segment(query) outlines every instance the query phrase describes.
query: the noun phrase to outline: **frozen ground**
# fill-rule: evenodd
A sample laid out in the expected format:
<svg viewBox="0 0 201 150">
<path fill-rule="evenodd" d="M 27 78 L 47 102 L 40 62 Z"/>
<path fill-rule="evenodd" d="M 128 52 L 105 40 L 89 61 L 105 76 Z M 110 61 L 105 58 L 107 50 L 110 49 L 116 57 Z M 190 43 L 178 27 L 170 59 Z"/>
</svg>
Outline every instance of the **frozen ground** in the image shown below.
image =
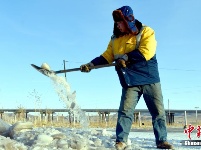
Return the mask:
<svg viewBox="0 0 201 150">
<path fill-rule="evenodd" d="M 50 127 L 48 128 L 45 127 L 41 128 L 32 128 L 30 123 L 18 123 L 15 125 L 11 126 L 9 131 L 10 135 L 13 139 L 4 136 L 0 136 L 0 150 L 70 150 L 74 149 L 81 150 L 115 150 L 114 145 L 115 137 L 115 133 L 114 129 L 97 129 L 89 128 L 81 129 L 59 128 Z M 152 150 L 156 149 L 153 132 L 145 130 L 136 130 L 130 132 L 128 144 L 129 145 L 128 149 L 137 150 Z M 174 132 L 169 132 L 168 136 L 169 142 L 173 144 L 176 150 L 184 150 L 201 149 L 201 146 L 182 146 L 180 142 L 183 140 L 188 140 L 187 135 L 182 132 L 174 130 Z M 196 139 L 195 135 L 194 137 L 192 133 L 192 138 Z"/>
<path fill-rule="evenodd" d="M 66 82 L 65 78 L 57 77 L 59 76 L 52 75 L 51 79 L 52 79 L 55 90 L 59 97 L 61 101 L 63 101 L 66 107 L 73 114 L 77 116 L 79 121 L 82 126 L 82 129 L 58 128 L 51 127 L 51 128 L 44 127 L 42 128 L 33 128 L 33 123 L 29 122 L 19 122 L 11 126 L 6 123 L 0 119 L 0 150 L 70 150 L 74 149 L 81 150 L 114 150 L 115 133 L 114 129 L 100 129 L 87 128 L 89 123 L 85 114 L 77 103 L 76 100 L 76 93 L 70 91 L 70 85 Z M 128 144 L 128 149 L 137 150 L 152 150 L 156 149 L 153 132 L 149 130 L 132 130 L 129 137 Z M 169 142 L 173 144 L 176 150 L 184 150 L 201 149 L 201 147 L 193 147 L 187 146 L 185 147 L 181 145 L 180 141 L 188 139 L 186 133 L 185 135 L 182 129 L 178 131 L 171 129 L 168 135 Z M 196 140 L 195 137 L 191 136 Z"/>
</svg>

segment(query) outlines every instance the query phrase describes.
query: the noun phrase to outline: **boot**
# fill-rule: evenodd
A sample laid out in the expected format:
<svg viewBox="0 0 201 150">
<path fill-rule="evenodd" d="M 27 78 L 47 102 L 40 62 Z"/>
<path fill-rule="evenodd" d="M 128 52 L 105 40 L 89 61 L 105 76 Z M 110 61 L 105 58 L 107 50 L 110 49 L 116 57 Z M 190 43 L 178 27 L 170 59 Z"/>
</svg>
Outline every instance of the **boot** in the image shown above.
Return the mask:
<svg viewBox="0 0 201 150">
<path fill-rule="evenodd" d="M 115 146 L 116 150 L 123 150 L 128 146 L 123 142 L 116 142 Z"/>
<path fill-rule="evenodd" d="M 167 142 L 165 141 L 166 142 L 162 142 L 158 144 L 157 143 L 157 148 L 160 149 L 173 149 L 173 146 Z"/>
</svg>

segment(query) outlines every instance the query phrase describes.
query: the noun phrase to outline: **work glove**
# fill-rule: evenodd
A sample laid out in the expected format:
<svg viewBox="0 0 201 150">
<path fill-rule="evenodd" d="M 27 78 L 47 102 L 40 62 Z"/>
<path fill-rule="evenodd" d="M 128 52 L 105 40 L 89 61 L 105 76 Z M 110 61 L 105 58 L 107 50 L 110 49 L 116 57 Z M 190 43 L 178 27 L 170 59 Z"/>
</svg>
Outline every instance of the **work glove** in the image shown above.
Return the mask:
<svg viewBox="0 0 201 150">
<path fill-rule="evenodd" d="M 90 72 L 92 70 L 89 68 L 94 66 L 94 64 L 90 62 L 91 63 L 84 64 L 80 66 L 81 73 L 82 72 Z"/>
<path fill-rule="evenodd" d="M 116 62 L 118 68 L 126 68 L 126 61 L 125 60 L 120 58 L 120 60 L 119 58 Z"/>
<path fill-rule="evenodd" d="M 126 54 L 124 55 L 120 58 L 116 60 L 117 67 L 120 68 L 126 68 L 126 64 L 128 63 L 127 60 L 128 60 L 128 56 Z"/>
</svg>

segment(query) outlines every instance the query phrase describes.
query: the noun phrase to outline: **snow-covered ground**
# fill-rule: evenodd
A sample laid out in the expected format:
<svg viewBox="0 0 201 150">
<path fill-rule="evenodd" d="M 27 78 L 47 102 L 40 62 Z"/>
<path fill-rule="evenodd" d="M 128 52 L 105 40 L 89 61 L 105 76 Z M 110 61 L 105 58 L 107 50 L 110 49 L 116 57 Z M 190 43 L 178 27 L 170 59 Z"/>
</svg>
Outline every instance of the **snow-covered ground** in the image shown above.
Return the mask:
<svg viewBox="0 0 201 150">
<path fill-rule="evenodd" d="M 0 136 L 0 150 L 70 150 L 74 149 L 81 150 L 115 150 L 114 144 L 115 142 L 115 130 L 112 128 L 103 129 L 97 128 L 98 129 L 92 128 L 79 129 L 75 128 L 60 128 L 50 127 L 32 128 L 31 123 L 27 122 L 19 122 L 10 127 L 9 131 L 12 139 L 4 136 Z M 153 132 L 149 130 L 138 130 L 132 131 L 129 136 L 128 145 L 129 145 L 127 149 L 138 150 L 152 150 L 156 149 Z M 173 144 L 176 150 L 184 150 L 201 149 L 201 146 L 183 146 L 180 142 L 183 140 L 188 140 L 187 135 L 182 132 L 175 131 L 177 132 L 168 132 L 168 141 Z M 192 134 L 192 138 L 197 140 L 199 139 Z M 4 121 L 0 120 L 0 124 Z"/>
<path fill-rule="evenodd" d="M 0 150 L 70 150 L 74 149 L 81 150 L 114 150 L 115 138 L 115 129 L 104 128 L 100 129 L 88 128 L 89 123 L 87 117 L 80 107 L 76 101 L 76 93 L 70 91 L 70 85 L 67 83 L 65 78 L 59 77 L 55 75 L 49 76 L 53 82 L 54 88 L 59 97 L 61 101 L 63 101 L 67 109 L 69 109 L 71 113 L 77 116 L 82 128 L 64 128 L 46 127 L 34 128 L 32 122 L 19 122 L 11 126 L 2 120 L 0 118 Z M 154 136 L 152 131 L 144 130 L 136 130 L 133 132 L 132 130 L 129 136 L 128 145 L 129 145 L 127 149 L 138 150 L 152 150 L 156 149 Z M 173 144 L 176 150 L 184 150 L 201 149 L 201 146 L 182 146 L 180 142 L 183 140 L 188 140 L 187 135 L 182 131 L 169 132 L 168 137 L 168 141 Z M 196 137 L 191 136 L 195 139 Z"/>
</svg>

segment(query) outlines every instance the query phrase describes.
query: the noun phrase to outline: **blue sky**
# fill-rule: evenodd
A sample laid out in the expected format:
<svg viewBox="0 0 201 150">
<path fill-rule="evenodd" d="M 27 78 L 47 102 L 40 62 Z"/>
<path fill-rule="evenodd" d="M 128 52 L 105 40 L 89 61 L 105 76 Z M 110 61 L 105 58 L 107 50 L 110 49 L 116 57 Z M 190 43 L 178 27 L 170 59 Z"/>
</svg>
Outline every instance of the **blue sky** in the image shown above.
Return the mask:
<svg viewBox="0 0 201 150">
<path fill-rule="evenodd" d="M 0 66 L 1 70 L 0 87 L 0 108 L 18 108 L 20 105 L 26 108 L 33 108 L 35 104 L 35 98 L 29 94 L 34 92 L 40 96 L 41 104 L 40 108 L 63 108 L 64 106 L 54 90 L 50 79 L 37 72 L 29 65 L 33 63 L 39 66 L 46 61 L 54 71 L 63 69 L 63 60 L 66 60 L 66 68 L 76 68 L 83 64 L 88 62 L 105 51 L 113 31 L 112 11 L 124 5 L 132 6 L 135 17 L 143 23 L 151 27 L 155 30 L 157 42 L 158 41 L 157 54 L 165 107 L 167 109 L 169 100 L 171 109 L 195 109 L 195 107 L 201 108 L 200 104 L 201 96 L 201 78 L 200 59 L 201 53 L 199 45 L 201 41 L 200 32 L 201 20 L 199 15 L 201 14 L 201 0 L 185 0 L 181 1 L 175 0 L 164 1 L 158 0 L 147 1 L 115 0 L 89 1 L 91 0 L 77 1 L 72 1 L 62 0 L 58 1 L 48 0 L 37 0 L 31 1 L 21 0 L 17 1 L 12 0 L 8 1 L 0 1 L 0 16 L 1 20 L 0 29 Z M 77 94 L 77 101 L 81 108 L 108 108 L 117 109 L 119 105 L 121 93 L 121 88 L 115 71 L 113 67 L 93 70 L 89 73 L 71 72 L 67 74 L 67 80 L 71 87 L 72 92 L 75 90 Z M 136 108 L 147 108 L 142 98 Z M 59 75 L 64 77 L 64 74 Z"/>
</svg>

